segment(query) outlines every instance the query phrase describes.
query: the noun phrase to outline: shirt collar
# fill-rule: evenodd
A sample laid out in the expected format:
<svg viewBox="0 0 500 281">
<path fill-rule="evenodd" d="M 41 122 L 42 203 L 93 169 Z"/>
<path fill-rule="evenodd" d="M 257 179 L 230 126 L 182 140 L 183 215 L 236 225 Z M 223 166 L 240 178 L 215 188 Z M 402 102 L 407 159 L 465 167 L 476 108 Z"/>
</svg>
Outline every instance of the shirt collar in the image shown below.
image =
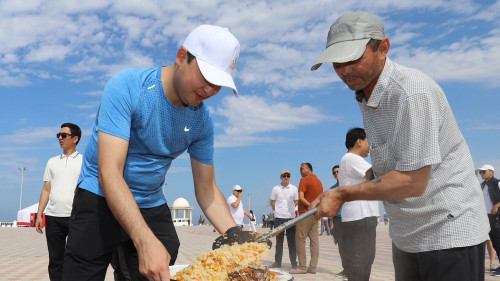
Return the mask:
<svg viewBox="0 0 500 281">
<path fill-rule="evenodd" d="M 355 96 L 356 100 L 360 103 L 366 104 L 366 106 L 377 108 L 389 84 L 390 80 L 394 67 L 394 63 L 387 57 L 385 63 L 384 68 L 378 80 L 370 97 L 368 103 L 364 99 L 364 95 L 363 91 L 356 91 Z"/>
<path fill-rule="evenodd" d="M 79 153 L 80 152 L 76 151 L 70 155 L 68 156 L 75 159 L 79 154 Z M 60 159 L 62 159 L 66 157 L 63 152 L 60 156 Z"/>
</svg>

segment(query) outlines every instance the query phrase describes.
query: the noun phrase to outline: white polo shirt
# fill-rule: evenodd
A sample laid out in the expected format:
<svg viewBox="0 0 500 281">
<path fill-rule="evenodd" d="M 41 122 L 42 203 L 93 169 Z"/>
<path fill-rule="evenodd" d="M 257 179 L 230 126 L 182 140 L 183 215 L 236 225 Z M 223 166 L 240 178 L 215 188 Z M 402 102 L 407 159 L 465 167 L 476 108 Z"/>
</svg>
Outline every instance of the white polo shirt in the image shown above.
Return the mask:
<svg viewBox="0 0 500 281">
<path fill-rule="evenodd" d="M 346 153 L 341 160 L 339 166 L 339 182 L 341 186 L 350 186 L 360 184 L 366 181 L 364 178 L 366 171 L 371 168 L 371 165 L 361 156 L 351 153 Z M 341 216 L 342 222 L 346 222 L 360 220 L 367 217 L 380 216 L 379 212 L 378 201 L 357 200 L 355 201 L 347 202 L 343 204 Z"/>
<path fill-rule="evenodd" d="M 275 218 L 279 218 L 290 219 L 295 217 L 295 211 L 296 209 L 294 201 L 298 199 L 298 191 L 297 187 L 291 184 L 285 187 L 280 184 L 273 188 L 272 193 L 270 199 L 275 201 Z"/>
<path fill-rule="evenodd" d="M 48 204 L 45 210 L 46 215 L 57 217 L 68 217 L 71 215 L 74 193 L 80 173 L 82 162 L 82 155 L 77 151 L 67 157 L 63 154 L 52 158 L 48 160 L 44 174 L 43 181 L 51 183 L 51 187 Z"/>
</svg>

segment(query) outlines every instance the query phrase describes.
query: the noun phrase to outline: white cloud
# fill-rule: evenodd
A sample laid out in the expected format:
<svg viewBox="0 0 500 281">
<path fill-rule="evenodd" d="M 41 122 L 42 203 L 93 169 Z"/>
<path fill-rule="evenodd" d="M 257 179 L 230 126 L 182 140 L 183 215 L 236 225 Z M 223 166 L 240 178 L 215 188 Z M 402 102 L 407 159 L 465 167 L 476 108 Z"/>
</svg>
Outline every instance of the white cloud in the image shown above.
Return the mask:
<svg viewBox="0 0 500 281">
<path fill-rule="evenodd" d="M 402 13 L 430 13 L 454 17 L 459 16 L 466 21 L 493 21 L 500 7 L 497 3 L 481 10 L 479 4 L 468 0 L 435 0 L 341 1 L 311 0 L 306 3 L 298 0 L 286 0 L 278 2 L 256 1 L 194 1 L 160 2 L 151 0 L 101 1 L 41 1 L 31 0 L 21 4 L 8 1 L 0 2 L 0 46 L 0 86 L 21 86 L 26 84 L 32 74 L 27 69 L 34 71 L 43 67 L 67 71 L 63 76 L 71 81 L 103 84 L 112 75 L 123 68 L 158 65 L 167 54 L 165 47 L 172 42 L 178 45 L 189 30 L 202 23 L 208 23 L 229 26 L 242 43 L 242 55 L 236 72 L 243 85 L 258 85 L 268 87 L 270 96 L 279 96 L 283 93 L 317 88 L 338 80 L 326 79 L 310 72 L 309 68 L 324 48 L 328 27 L 343 12 L 363 9 L 372 11 L 382 17 L 396 46 L 408 48 L 407 58 L 401 49 L 395 56 L 416 66 L 424 64 L 435 73 L 441 63 L 446 58 L 451 70 L 451 58 L 465 58 L 465 64 L 476 58 L 475 66 L 484 62 L 490 53 L 499 50 L 493 45 L 486 45 L 489 40 L 498 41 L 499 35 L 476 34 L 477 38 L 483 42 L 482 48 L 457 50 L 453 52 L 433 49 L 427 45 L 432 39 L 419 41 L 426 33 L 427 23 L 411 21 L 400 23 L 406 18 L 387 17 L 398 11 Z M 462 67 L 460 72 L 440 71 L 438 79 L 461 79 L 466 76 L 471 80 L 491 80 L 493 73 L 498 73 L 497 68 L 491 65 L 489 74 L 485 71 L 478 76 L 473 67 Z M 20 72 L 14 73 L 10 64 L 23 64 Z M 56 75 L 37 75 L 42 79 L 61 79 Z M 54 66 L 46 62 L 57 62 Z"/>
<path fill-rule="evenodd" d="M 477 37 L 463 38 L 461 42 L 457 42 L 448 46 L 445 46 L 438 50 L 435 50 L 424 47 L 409 49 L 407 45 L 392 50 L 388 55 L 396 61 L 406 66 L 413 67 L 422 70 L 436 80 L 445 81 L 456 81 L 485 82 L 492 86 L 500 86 L 500 82 L 498 79 L 498 73 L 500 73 L 500 64 L 494 62 L 500 62 L 500 36 L 497 35 L 498 31 L 493 31 L 486 37 Z"/>
<path fill-rule="evenodd" d="M 39 143 L 46 139 L 55 138 L 55 132 L 58 132 L 60 128 L 57 126 L 52 127 L 28 128 L 19 129 L 15 131 L 10 135 L 0 135 L 0 145 L 11 145 L 30 144 Z"/>
<path fill-rule="evenodd" d="M 329 117 L 323 114 L 316 108 L 306 105 L 295 107 L 288 103 L 283 102 L 273 103 L 265 98 L 260 96 L 255 96 L 248 95 L 244 96 L 229 96 L 224 98 L 219 106 L 214 110 L 213 114 L 227 118 L 227 124 L 216 124 L 216 126 L 224 127 L 224 134 L 216 137 L 217 142 L 217 146 L 235 146 L 248 145 L 260 143 L 281 142 L 285 140 L 261 136 L 263 133 L 287 130 L 291 130 L 300 126 L 319 123 L 328 119 L 335 120 L 335 117 Z"/>
</svg>

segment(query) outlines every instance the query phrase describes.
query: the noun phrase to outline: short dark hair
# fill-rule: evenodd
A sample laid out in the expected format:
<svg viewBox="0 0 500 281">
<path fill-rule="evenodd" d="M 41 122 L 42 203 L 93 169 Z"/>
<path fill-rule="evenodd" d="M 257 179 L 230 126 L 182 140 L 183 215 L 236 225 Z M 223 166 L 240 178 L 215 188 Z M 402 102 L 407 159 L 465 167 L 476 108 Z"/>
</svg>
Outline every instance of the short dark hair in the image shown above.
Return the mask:
<svg viewBox="0 0 500 281">
<path fill-rule="evenodd" d="M 196 56 L 192 55 L 188 50 L 187 53 L 187 59 L 188 57 L 187 61 L 189 65 L 191 62 L 195 57 Z"/>
<path fill-rule="evenodd" d="M 373 52 L 377 51 L 379 46 L 381 42 L 381 40 L 375 39 L 371 38 L 373 39 L 370 39 L 368 43 L 366 44 L 371 47 Z"/>
<path fill-rule="evenodd" d="M 307 163 L 302 163 L 301 166 L 304 165 L 308 166 L 308 167 L 311 171 L 312 173 L 313 169 L 311 164 L 306 162 Z"/>
<path fill-rule="evenodd" d="M 78 136 L 78 140 L 76 144 L 78 144 L 81 138 L 81 130 L 79 126 L 75 124 L 71 123 L 63 123 L 60 128 L 67 127 L 70 129 L 72 137 Z"/>
<path fill-rule="evenodd" d="M 339 168 L 339 165 L 334 165 L 336 166 L 333 166 L 332 170 L 336 169 L 334 168 Z"/>
<path fill-rule="evenodd" d="M 363 128 L 359 128 L 355 127 L 357 128 L 351 128 L 346 135 L 346 139 L 345 144 L 347 149 L 349 149 L 353 148 L 356 143 L 358 139 L 365 140 L 366 138 L 366 134 L 364 129 Z"/>
</svg>

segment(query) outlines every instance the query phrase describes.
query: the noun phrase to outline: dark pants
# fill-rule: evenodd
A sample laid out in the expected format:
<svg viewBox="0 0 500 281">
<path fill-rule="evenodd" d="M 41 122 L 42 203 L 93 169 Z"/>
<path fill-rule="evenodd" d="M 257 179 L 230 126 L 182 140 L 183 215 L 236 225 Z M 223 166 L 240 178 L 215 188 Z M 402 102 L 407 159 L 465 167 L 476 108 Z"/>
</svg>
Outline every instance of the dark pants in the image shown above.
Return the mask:
<svg viewBox="0 0 500 281">
<path fill-rule="evenodd" d="M 69 228 L 68 240 L 64 259 L 63 280 L 77 281 L 82 280 L 104 280 L 107 269 L 112 259 L 112 255 L 121 247 L 129 275 L 131 280 L 147 280 L 139 271 L 138 254 L 130 238 L 116 220 L 110 210 L 104 198 L 77 187 L 75 194 Z M 165 204 L 157 207 L 140 210 L 144 219 L 154 234 L 164 245 L 171 257 L 170 265 L 174 264 L 178 253 L 179 241 L 171 217 L 169 207 Z"/>
<path fill-rule="evenodd" d="M 345 257 L 346 255 L 345 250 L 346 252 L 345 246 L 345 242 L 343 242 L 344 238 L 343 225 L 341 218 L 341 216 L 336 216 L 332 218 L 332 219 L 334 227 L 332 234 L 333 238 L 337 241 L 339 252 L 340 257 L 341 259 L 342 267 L 345 268 Z"/>
<path fill-rule="evenodd" d="M 368 281 L 371 273 L 371 268 L 375 257 L 376 241 L 376 235 L 377 217 L 368 217 L 363 219 L 349 222 L 342 222 L 343 233 L 345 238 L 342 242 L 345 246 L 346 251 L 342 253 L 344 257 L 345 268 L 349 281 Z"/>
<path fill-rule="evenodd" d="M 48 268 L 49 276 L 51 281 L 57 281 L 62 280 L 63 266 L 64 252 L 65 254 L 66 239 L 68 235 L 68 231 L 69 217 L 56 217 L 45 215 L 46 223 L 45 230 L 49 256 L 49 263 Z"/>
<path fill-rule="evenodd" d="M 392 245 L 393 259 L 396 281 L 484 281 L 484 277 L 485 243 L 484 242 L 477 245 L 468 247 L 456 248 L 416 253 L 407 253 L 397 248 L 394 244 Z"/>
<path fill-rule="evenodd" d="M 289 256 L 292 267 L 297 267 L 297 257 L 295 241 L 295 236 L 296 230 L 295 225 L 281 233 L 276 236 L 276 243 L 275 250 L 276 248 L 275 259 L 275 263 L 282 264 L 283 247 L 284 237 L 286 233 L 288 247 L 289 251 Z M 288 221 L 292 219 L 275 218 L 274 223 L 275 227 L 276 227 Z"/>
<path fill-rule="evenodd" d="M 488 214 L 489 221 L 490 225 L 490 229 L 489 236 L 492 243 L 493 247 L 497 253 L 497 255 L 500 261 L 500 223 L 498 219 L 497 215 L 494 215 Z"/>
</svg>

